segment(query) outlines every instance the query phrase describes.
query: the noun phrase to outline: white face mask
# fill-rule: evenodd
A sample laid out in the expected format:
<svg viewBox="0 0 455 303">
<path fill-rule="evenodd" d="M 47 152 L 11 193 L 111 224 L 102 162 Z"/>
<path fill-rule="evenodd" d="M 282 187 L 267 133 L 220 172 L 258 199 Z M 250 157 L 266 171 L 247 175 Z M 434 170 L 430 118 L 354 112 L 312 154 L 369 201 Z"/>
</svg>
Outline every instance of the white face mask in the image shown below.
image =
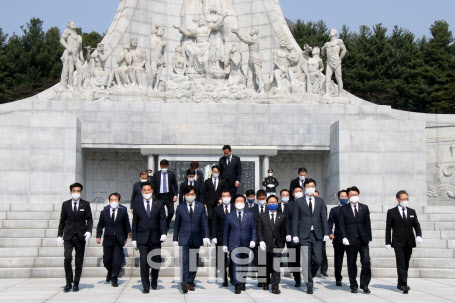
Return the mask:
<svg viewBox="0 0 455 303">
<path fill-rule="evenodd" d="M 146 179 L 141 179 L 140 182 L 143 183 L 149 181 Z"/>
<path fill-rule="evenodd" d="M 303 196 L 303 192 L 297 192 L 296 191 L 295 196 L 296 199 L 304 197 Z"/>
<path fill-rule="evenodd" d="M 357 204 L 359 201 L 359 196 L 353 196 L 350 198 L 350 202 L 354 204 Z"/>
<path fill-rule="evenodd" d="M 238 202 L 239 203 L 235 203 L 235 205 L 236 209 L 240 211 L 244 209 L 245 205 L 244 203 Z"/>
<path fill-rule="evenodd" d="M 304 176 L 299 176 L 299 178 L 301 181 L 305 181 L 306 177 Z"/>
<path fill-rule="evenodd" d="M 219 176 L 219 174 L 215 173 L 213 173 L 212 176 L 214 178 L 218 178 Z"/>
<path fill-rule="evenodd" d="M 185 200 L 189 203 L 191 203 L 195 200 L 196 196 L 185 196 Z"/>
<path fill-rule="evenodd" d="M 71 195 L 73 200 L 76 201 L 78 201 L 80 199 L 81 195 L 80 193 L 72 193 Z"/>
<path fill-rule="evenodd" d="M 152 193 L 147 193 L 149 194 L 142 194 L 143 198 L 146 200 L 150 200 L 152 196 Z"/>
<path fill-rule="evenodd" d="M 189 181 L 192 182 L 196 179 L 193 178 L 188 178 Z"/>
<path fill-rule="evenodd" d="M 266 200 L 258 200 L 258 204 L 261 206 L 264 206 L 266 204 Z"/>
<path fill-rule="evenodd" d="M 268 173 L 268 176 L 272 177 L 273 175 L 273 173 Z"/>
<path fill-rule="evenodd" d="M 160 170 L 164 173 L 165 173 L 169 170 L 167 168 L 163 168 Z"/>
<path fill-rule="evenodd" d="M 110 206 L 112 209 L 116 209 L 119 205 L 119 203 L 117 202 L 112 202 L 111 201 Z"/>
<path fill-rule="evenodd" d="M 407 208 L 408 204 L 408 201 L 401 201 L 400 204 L 400 206 L 404 207 L 402 208 Z"/>
<path fill-rule="evenodd" d="M 231 200 L 231 198 L 222 198 L 222 201 L 224 205 L 226 205 L 230 204 Z"/>
<path fill-rule="evenodd" d="M 306 195 L 311 196 L 313 196 L 315 192 L 316 189 L 314 188 L 306 188 L 305 191 Z"/>
</svg>

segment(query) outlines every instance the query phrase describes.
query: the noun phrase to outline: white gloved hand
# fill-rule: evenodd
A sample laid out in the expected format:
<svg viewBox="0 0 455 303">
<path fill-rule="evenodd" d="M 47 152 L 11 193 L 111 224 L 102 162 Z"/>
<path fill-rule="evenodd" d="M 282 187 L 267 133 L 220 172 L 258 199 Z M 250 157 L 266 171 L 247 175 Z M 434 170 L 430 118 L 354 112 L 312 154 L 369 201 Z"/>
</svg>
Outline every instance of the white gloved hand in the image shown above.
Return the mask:
<svg viewBox="0 0 455 303">
<path fill-rule="evenodd" d="M 267 187 L 272 188 L 276 186 L 272 184 L 268 184 Z"/>
<path fill-rule="evenodd" d="M 324 236 L 323 241 L 326 242 L 330 240 L 329 236 Z"/>
<path fill-rule="evenodd" d="M 161 234 L 160 240 L 161 242 L 165 242 L 167 239 L 167 237 L 164 233 L 162 236 Z"/>
<path fill-rule="evenodd" d="M 137 241 L 132 241 L 131 244 L 132 242 L 132 247 L 135 249 L 137 249 Z"/>
<path fill-rule="evenodd" d="M 372 242 L 371 240 L 368 244 L 368 248 L 371 248 Z"/>
<path fill-rule="evenodd" d="M 264 241 L 261 241 L 260 243 L 260 247 L 262 251 L 265 251 L 266 249 L 266 245 Z"/>
<path fill-rule="evenodd" d="M 86 241 L 87 243 L 90 238 L 91 234 L 90 232 L 86 232 L 84 235 L 85 239 L 85 243 Z"/>
<path fill-rule="evenodd" d="M 292 240 L 292 239 L 291 235 L 287 235 L 286 238 L 286 242 L 291 242 Z"/>
<path fill-rule="evenodd" d="M 173 244 L 175 248 L 179 247 L 178 241 L 174 241 Z"/>
<path fill-rule="evenodd" d="M 416 238 L 416 242 L 417 244 L 421 244 L 423 241 L 422 237 L 418 236 Z"/>
<path fill-rule="evenodd" d="M 57 239 L 57 243 L 58 247 L 61 247 L 63 244 L 62 237 L 58 237 Z"/>
<path fill-rule="evenodd" d="M 212 239 L 212 244 L 215 245 L 217 244 L 217 239 L 215 238 Z"/>
<path fill-rule="evenodd" d="M 343 241 L 343 245 L 345 245 L 349 246 L 350 244 L 347 238 L 343 238 L 342 243 Z"/>
<path fill-rule="evenodd" d="M 386 245 L 386 249 L 390 251 L 391 249 L 391 245 Z"/>
<path fill-rule="evenodd" d="M 226 253 L 230 252 L 229 251 L 227 246 L 223 246 L 223 251 Z"/>
<path fill-rule="evenodd" d="M 299 237 L 293 237 L 293 239 L 292 239 L 294 243 L 297 243 L 295 244 L 299 243 Z"/>
<path fill-rule="evenodd" d="M 204 238 L 203 241 L 204 245 L 208 246 L 206 247 L 211 247 L 212 246 L 209 238 Z"/>
<path fill-rule="evenodd" d="M 256 244 L 254 241 L 251 241 L 249 246 L 251 249 L 255 248 Z"/>
</svg>

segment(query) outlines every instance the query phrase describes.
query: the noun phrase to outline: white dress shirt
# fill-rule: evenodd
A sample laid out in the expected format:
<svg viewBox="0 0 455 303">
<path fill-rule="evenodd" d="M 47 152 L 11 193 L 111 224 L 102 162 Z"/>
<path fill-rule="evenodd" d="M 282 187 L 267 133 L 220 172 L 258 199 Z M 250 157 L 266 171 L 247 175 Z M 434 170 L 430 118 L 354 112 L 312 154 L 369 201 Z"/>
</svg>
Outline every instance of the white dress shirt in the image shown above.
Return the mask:
<svg viewBox="0 0 455 303">
<path fill-rule="evenodd" d="M 218 185 L 218 178 L 213 178 L 213 184 L 216 192 Z"/>
<path fill-rule="evenodd" d="M 283 202 L 284 203 L 280 203 L 280 205 L 283 215 L 284 213 L 285 203 Z"/>
<path fill-rule="evenodd" d="M 359 207 L 359 203 L 353 204 L 354 203 L 349 203 L 351 204 L 351 208 L 354 216 L 355 218 L 355 209 L 354 207 L 358 208 L 357 209 L 358 214 L 360 210 Z"/>
<path fill-rule="evenodd" d="M 150 198 L 150 200 L 147 200 L 143 199 L 144 207 L 144 208 L 147 213 L 147 201 L 151 202 L 150 203 L 150 212 L 152 209 L 152 202 L 153 198 Z"/>
<path fill-rule="evenodd" d="M 114 221 L 115 221 L 118 214 L 119 207 L 117 207 L 116 209 L 115 207 Z M 110 208 L 110 219 L 111 221 L 113 210 L 114 210 L 111 206 Z"/>
<path fill-rule="evenodd" d="M 163 187 L 163 179 L 166 178 L 166 182 L 168 191 L 169 193 L 169 179 L 168 177 L 169 171 L 165 172 L 167 173 L 164 173 L 161 171 L 160 170 L 161 175 L 160 184 L 160 193 L 165 193 Z"/>
<path fill-rule="evenodd" d="M 399 212 L 402 217 L 403 217 L 403 207 L 399 205 L 398 206 Z M 406 207 L 404 210 L 406 216 L 406 220 L 408 218 L 407 209 Z"/>
<path fill-rule="evenodd" d="M 71 209 L 72 209 L 74 213 L 74 203 L 76 203 L 76 207 L 77 211 L 79 209 L 79 205 L 80 199 L 79 199 L 76 201 L 75 201 L 72 199 Z"/>
<path fill-rule="evenodd" d="M 243 211 L 236 210 L 236 217 L 238 220 L 238 216 L 240 212 L 242 223 L 243 221 L 244 211 L 242 210 Z"/>
<path fill-rule="evenodd" d="M 191 206 L 193 210 L 193 215 L 195 211 L 195 201 L 194 201 L 191 203 L 186 202 L 189 214 L 190 212 L 190 206 Z"/>
<path fill-rule="evenodd" d="M 226 164 L 229 165 L 229 161 L 232 162 L 232 153 L 230 156 L 226 157 Z"/>
<path fill-rule="evenodd" d="M 227 213 L 229 214 L 231 212 L 230 208 L 230 204 L 226 205 L 222 204 L 223 206 L 223 212 L 225 212 L 227 206 Z"/>
<path fill-rule="evenodd" d="M 311 213 L 314 213 L 315 201 L 315 196 L 313 195 L 312 197 L 306 196 L 304 197 L 306 197 L 306 201 L 309 208 L 309 202 L 310 200 L 308 199 L 312 198 L 311 199 L 312 206 Z M 312 224 L 311 229 L 312 230 L 314 230 L 314 226 Z"/>
<path fill-rule="evenodd" d="M 278 214 L 278 213 L 277 211 L 273 212 L 269 210 L 269 218 L 271 222 L 272 218 L 272 213 L 274 216 L 273 221 L 275 225 L 276 222 L 276 218 Z"/>
</svg>

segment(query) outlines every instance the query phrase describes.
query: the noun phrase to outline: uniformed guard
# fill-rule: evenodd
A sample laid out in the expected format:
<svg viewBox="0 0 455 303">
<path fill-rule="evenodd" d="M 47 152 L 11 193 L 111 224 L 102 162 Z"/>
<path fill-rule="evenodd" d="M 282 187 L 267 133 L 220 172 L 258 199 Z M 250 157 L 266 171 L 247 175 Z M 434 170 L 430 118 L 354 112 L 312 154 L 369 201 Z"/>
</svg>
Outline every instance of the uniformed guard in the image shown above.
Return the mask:
<svg viewBox="0 0 455 303">
<path fill-rule="evenodd" d="M 279 183 L 275 176 L 273 174 L 273 169 L 269 169 L 268 172 L 268 176 L 264 178 L 264 180 L 262 183 L 263 186 L 267 188 L 266 189 L 267 197 L 268 197 L 271 195 L 276 195 L 277 189 L 277 188 L 279 185 Z"/>
</svg>

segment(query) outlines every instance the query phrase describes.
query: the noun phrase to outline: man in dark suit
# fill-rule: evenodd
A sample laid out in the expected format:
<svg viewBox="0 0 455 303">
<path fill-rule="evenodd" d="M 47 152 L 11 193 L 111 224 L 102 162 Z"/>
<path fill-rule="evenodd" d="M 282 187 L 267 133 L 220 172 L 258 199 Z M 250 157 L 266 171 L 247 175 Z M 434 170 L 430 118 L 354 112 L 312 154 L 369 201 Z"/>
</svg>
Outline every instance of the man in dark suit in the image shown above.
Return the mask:
<svg viewBox="0 0 455 303">
<path fill-rule="evenodd" d="M 409 263 L 412 253 L 412 249 L 416 246 L 416 242 L 419 244 L 423 242 L 422 237 L 422 233 L 415 209 L 408 208 L 409 197 L 406 191 L 402 190 L 395 195 L 398 203 L 397 207 L 388 210 L 387 214 L 386 229 L 386 247 L 389 251 L 393 247 L 395 252 L 398 280 L 397 288 L 407 294 L 410 289 L 407 283 Z"/>
<path fill-rule="evenodd" d="M 219 159 L 219 166 L 221 170 L 220 173 L 220 179 L 225 180 L 226 186 L 231 191 L 231 196 L 235 196 L 237 192 L 237 189 L 240 184 L 242 170 L 241 167 L 241 161 L 239 157 L 232 154 L 231 148 L 228 144 L 223 147 L 224 156 Z"/>
<path fill-rule="evenodd" d="M 187 186 L 193 186 L 195 190 L 196 194 L 196 201 L 203 201 L 203 188 L 198 181 L 197 183 L 195 179 L 196 171 L 191 168 L 186 170 L 186 177 L 184 181 L 180 184 L 179 197 L 179 204 L 181 204 L 185 203 L 183 195 L 183 188 Z"/>
<path fill-rule="evenodd" d="M 201 189 L 202 189 L 204 185 L 205 177 L 204 173 L 200 170 L 199 169 L 199 162 L 197 161 L 192 161 L 190 164 L 190 168 L 195 170 L 196 173 L 194 179 Z M 198 201 L 203 202 L 202 200 L 198 200 Z M 185 180 L 186 182 L 186 177 Z"/>
<path fill-rule="evenodd" d="M 289 190 L 285 189 L 282 189 L 280 192 L 280 197 L 279 206 L 277 211 L 282 214 L 285 214 L 287 206 L 290 200 L 290 194 Z"/>
<path fill-rule="evenodd" d="M 304 181 L 305 191 L 305 197 L 296 199 L 294 205 L 294 215 L 292 221 L 292 233 L 294 243 L 298 243 L 308 249 L 308 261 L 308 274 L 307 291 L 308 295 L 313 293 L 313 279 L 320 267 L 322 262 L 322 242 L 325 242 L 329 240 L 329 231 L 327 219 L 327 209 L 323 199 L 315 196 L 314 195 L 316 188 L 316 181 L 309 178 Z"/>
<path fill-rule="evenodd" d="M 169 231 L 169 225 L 174 215 L 174 203 L 177 202 L 178 190 L 177 182 L 175 174 L 171 171 L 168 170 L 169 166 L 169 162 L 165 159 L 160 161 L 160 166 L 161 170 L 154 173 L 153 178 L 153 183 L 152 183 L 155 193 L 155 198 L 163 202 L 167 209 L 167 228 Z"/>
<path fill-rule="evenodd" d="M 211 221 L 214 208 L 218 206 L 221 194 L 225 189 L 225 185 L 224 180 L 220 180 L 219 175 L 220 168 L 217 164 L 212 167 L 212 173 L 211 177 L 205 180 L 203 190 L 203 201 L 206 206 L 207 210 L 209 225 Z"/>
<path fill-rule="evenodd" d="M 136 199 L 142 200 L 141 188 L 141 184 L 148 181 L 148 176 L 146 171 L 144 171 L 140 173 L 140 181 L 135 183 L 134 182 L 133 188 L 130 204 L 131 213 L 133 213 L 134 206 Z"/>
<path fill-rule="evenodd" d="M 342 286 L 342 274 L 341 276 L 344 255 L 346 248 L 342 241 L 343 238 L 341 234 L 340 227 L 340 211 L 341 207 L 348 204 L 348 198 L 346 190 L 340 190 L 338 194 L 339 205 L 332 208 L 330 212 L 328 221 L 330 232 L 329 236 L 332 241 L 333 246 L 334 250 L 334 269 L 336 282 L 336 286 Z M 335 224 L 335 230 L 333 228 Z"/>
<path fill-rule="evenodd" d="M 217 270 L 220 270 L 221 275 L 223 276 L 223 288 L 228 286 L 227 276 L 228 278 L 228 272 L 226 268 L 228 266 L 229 270 L 229 274 L 232 284 L 234 284 L 233 279 L 233 271 L 232 262 L 228 262 L 228 253 L 223 252 L 222 248 L 223 244 L 223 237 L 225 221 L 227 215 L 231 212 L 235 211 L 234 205 L 229 191 L 225 189 L 221 194 L 222 204 L 214 208 L 211 223 L 211 229 L 212 245 L 216 245 L 216 256 Z"/>
<path fill-rule="evenodd" d="M 258 222 L 258 238 L 262 252 L 266 251 L 266 281 L 263 286 L 263 290 L 268 290 L 271 283 L 272 294 L 280 294 L 281 292 L 279 288 L 280 278 L 280 263 L 283 250 L 285 246 L 286 234 L 286 220 L 284 215 L 277 212 L 278 206 L 278 198 L 272 194 L 267 199 L 268 212 L 260 215 Z M 259 259 L 262 260 L 261 256 Z"/>
<path fill-rule="evenodd" d="M 62 203 L 61 213 L 58 231 L 57 243 L 59 247 L 64 245 L 64 264 L 66 280 L 65 292 L 70 291 L 72 287 L 74 292 L 79 291 L 79 284 L 82 271 L 85 248 L 86 243 L 90 238 L 93 225 L 93 220 L 91 210 L 90 203 L 80 198 L 82 193 L 83 187 L 80 183 L 75 183 L 70 186 L 71 199 Z M 75 251 L 75 273 L 73 281 L 72 258 L 73 248 Z"/>
<path fill-rule="evenodd" d="M 165 211 L 163 202 L 153 198 L 153 188 L 152 184 L 148 182 L 141 183 L 142 200 L 137 203 L 133 214 L 132 231 L 132 246 L 138 249 L 140 254 L 140 265 L 141 279 L 143 287 L 143 293 L 148 294 L 151 286 L 153 290 L 157 288 L 157 284 L 161 260 L 160 250 L 167 238 L 167 228 Z M 150 266 L 148 262 L 148 255 L 151 251 L 155 254 L 151 259 L 154 264 Z M 149 276 L 151 276 L 151 283 L 149 277 Z M 152 267 L 151 272 L 150 267 Z"/>
<path fill-rule="evenodd" d="M 233 260 L 233 276 L 235 288 L 235 294 L 240 294 L 242 290 L 245 291 L 246 289 L 245 285 L 246 281 L 247 270 L 243 269 L 247 266 L 238 263 L 234 260 L 247 259 L 251 250 L 256 247 L 257 235 L 257 223 L 252 213 L 245 211 L 246 198 L 242 195 L 237 195 L 234 199 L 234 203 L 236 210 L 231 212 L 226 216 L 223 237 L 223 249 L 225 253 L 236 251 L 234 256 L 230 255 Z"/>
<path fill-rule="evenodd" d="M 196 201 L 196 193 L 193 186 L 185 186 L 183 192 L 185 203 L 181 204 L 177 207 L 174 230 L 173 242 L 176 248 L 180 246 L 181 270 L 181 286 L 184 293 L 195 290 L 195 285 L 194 281 L 196 276 L 196 271 L 190 271 L 190 268 L 197 265 L 197 260 L 190 260 L 190 250 L 194 249 L 199 250 L 200 246 L 204 245 L 211 246 L 209 237 L 210 235 L 207 216 L 204 204 L 200 202 Z M 190 267 L 190 262 L 192 262 L 192 266 Z"/>
<path fill-rule="evenodd" d="M 302 167 L 298 169 L 298 177 L 295 179 L 291 180 L 290 186 L 289 189 L 290 192 L 293 193 L 295 187 L 300 186 L 298 187 L 304 188 L 304 185 L 303 185 L 307 175 L 307 169 L 304 167 Z M 290 197 L 292 201 L 293 198 L 294 197 Z"/>
<path fill-rule="evenodd" d="M 123 261 L 123 248 L 131 234 L 131 226 L 129 220 L 128 212 L 126 207 L 119 204 L 121 197 L 119 193 L 112 193 L 109 197 L 109 205 L 104 208 L 100 215 L 96 233 L 96 242 L 100 244 L 103 233 L 103 229 L 105 229 L 103 242 L 103 263 L 108 272 L 106 278 L 106 282 L 111 282 L 112 287 L 118 287 L 118 279 Z"/>
<path fill-rule="evenodd" d="M 355 186 L 346 189 L 350 203 L 340 208 L 340 230 L 343 243 L 346 247 L 348 272 L 350 283 L 351 293 L 357 293 L 358 286 L 357 279 L 357 257 L 359 253 L 362 268 L 360 278 L 360 288 L 366 293 L 370 293 L 368 286 L 371 280 L 371 265 L 369 251 L 372 240 L 372 236 L 370 214 L 368 206 L 359 202 L 359 198 L 360 190 Z"/>
</svg>

